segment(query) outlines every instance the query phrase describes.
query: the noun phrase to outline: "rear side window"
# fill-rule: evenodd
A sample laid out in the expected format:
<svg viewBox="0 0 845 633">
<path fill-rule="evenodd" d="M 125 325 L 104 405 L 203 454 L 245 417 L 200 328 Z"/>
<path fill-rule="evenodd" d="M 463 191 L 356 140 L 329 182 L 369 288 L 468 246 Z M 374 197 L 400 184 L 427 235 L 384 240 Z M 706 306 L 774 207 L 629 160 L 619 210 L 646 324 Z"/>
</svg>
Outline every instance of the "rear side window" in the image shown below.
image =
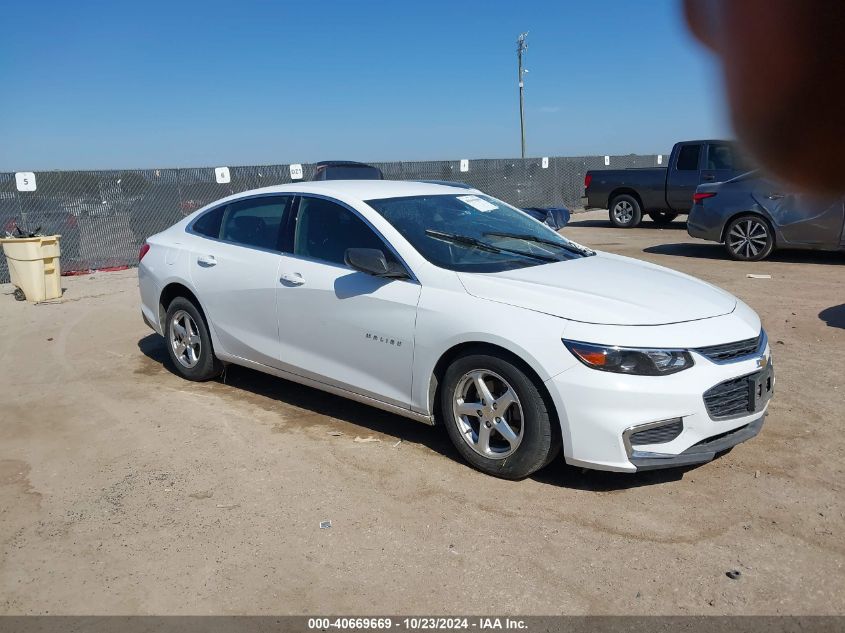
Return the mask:
<svg viewBox="0 0 845 633">
<path fill-rule="evenodd" d="M 734 146 L 724 143 L 708 145 L 708 151 L 707 168 L 713 170 L 744 170 L 747 166 L 743 158 Z"/>
<path fill-rule="evenodd" d="M 201 235 L 217 239 L 219 237 L 221 224 L 226 205 L 216 208 L 202 215 L 193 223 L 192 230 Z"/>
<path fill-rule="evenodd" d="M 294 232 L 293 254 L 341 265 L 345 264 L 345 253 L 348 248 L 368 248 L 381 250 L 389 263 L 396 259 L 378 235 L 359 217 L 347 208 L 326 199 L 301 197 Z"/>
<path fill-rule="evenodd" d="M 699 160 L 701 145 L 699 144 L 681 146 L 679 153 L 676 168 L 681 171 L 697 171 L 699 168 Z"/>
<path fill-rule="evenodd" d="M 273 196 L 250 199 L 230 204 L 223 218 L 220 235 L 220 239 L 237 244 L 242 245 L 274 250 L 279 250 L 279 242 L 281 229 L 285 215 L 290 207 L 293 196 Z"/>
</svg>

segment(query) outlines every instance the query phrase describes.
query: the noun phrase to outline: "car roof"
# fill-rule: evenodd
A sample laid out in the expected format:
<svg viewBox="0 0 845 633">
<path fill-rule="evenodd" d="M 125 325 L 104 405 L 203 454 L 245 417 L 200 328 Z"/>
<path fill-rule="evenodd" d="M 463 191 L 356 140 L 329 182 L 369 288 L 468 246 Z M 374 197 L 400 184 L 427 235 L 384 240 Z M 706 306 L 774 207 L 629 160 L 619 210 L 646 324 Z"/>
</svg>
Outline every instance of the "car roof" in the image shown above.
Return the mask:
<svg viewBox="0 0 845 633">
<path fill-rule="evenodd" d="M 475 191 L 460 185 L 455 186 L 414 181 L 382 180 L 328 180 L 326 181 L 305 181 L 279 185 L 241 192 L 230 197 L 230 199 L 236 199 L 246 195 L 276 193 L 309 193 L 340 197 L 346 197 L 364 200 L 426 195 L 438 195 L 461 194 L 466 195 L 467 191 Z"/>
</svg>

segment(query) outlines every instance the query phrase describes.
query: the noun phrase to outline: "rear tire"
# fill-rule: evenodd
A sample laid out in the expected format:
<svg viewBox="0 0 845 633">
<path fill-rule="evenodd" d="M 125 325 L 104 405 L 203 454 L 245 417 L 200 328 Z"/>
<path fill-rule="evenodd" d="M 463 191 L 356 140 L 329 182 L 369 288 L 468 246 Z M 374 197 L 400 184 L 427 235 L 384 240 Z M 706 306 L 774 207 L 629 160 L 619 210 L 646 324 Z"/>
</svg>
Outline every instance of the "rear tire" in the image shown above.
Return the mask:
<svg viewBox="0 0 845 633">
<path fill-rule="evenodd" d="M 726 228 L 724 244 L 728 253 L 733 259 L 741 261 L 758 261 L 767 257 L 774 248 L 774 234 L 768 222 L 761 216 L 754 214 L 745 214 L 733 219 Z"/>
<path fill-rule="evenodd" d="M 166 312 L 164 332 L 167 351 L 176 370 L 182 377 L 194 381 L 206 381 L 218 377 L 223 372 L 223 364 L 214 355 L 212 344 L 205 320 L 196 306 L 189 300 L 183 297 L 176 297 L 171 301 Z"/>
<path fill-rule="evenodd" d="M 24 291 L 20 288 L 16 287 L 13 294 L 16 301 L 25 301 L 26 297 Z"/>
<path fill-rule="evenodd" d="M 660 225 L 664 226 L 669 224 L 677 218 L 679 214 L 674 212 L 667 212 L 663 211 L 661 212 L 649 212 L 648 214 L 654 223 Z"/>
<path fill-rule="evenodd" d="M 633 228 L 639 225 L 642 219 L 642 210 L 639 202 L 631 195 L 624 194 L 614 197 L 609 206 L 609 218 L 612 224 L 618 228 Z"/>
<path fill-rule="evenodd" d="M 513 480 L 525 478 L 546 465 L 556 457 L 560 450 L 559 436 L 538 385 L 519 367 L 504 358 L 489 354 L 469 354 L 454 361 L 445 373 L 441 386 L 440 401 L 440 414 L 451 440 L 460 454 L 470 465 L 487 474 Z"/>
</svg>

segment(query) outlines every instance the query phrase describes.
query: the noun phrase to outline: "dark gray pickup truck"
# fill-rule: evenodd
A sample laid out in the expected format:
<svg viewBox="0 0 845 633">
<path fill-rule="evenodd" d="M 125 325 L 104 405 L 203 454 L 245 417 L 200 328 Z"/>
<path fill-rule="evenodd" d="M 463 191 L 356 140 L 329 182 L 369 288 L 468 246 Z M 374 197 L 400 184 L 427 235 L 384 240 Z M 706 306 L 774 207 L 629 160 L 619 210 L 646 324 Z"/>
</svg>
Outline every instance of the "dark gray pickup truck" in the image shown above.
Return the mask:
<svg viewBox="0 0 845 633">
<path fill-rule="evenodd" d="M 687 214 L 693 206 L 693 195 L 698 185 L 707 182 L 722 182 L 750 170 L 734 142 L 717 140 L 695 140 L 676 143 L 673 148 L 666 167 L 611 170 L 589 170 L 585 176 L 585 208 L 608 208 L 610 221 L 616 226 L 622 228 L 634 228 L 641 222 L 643 213 L 647 213 L 654 222 L 661 224 L 669 223 L 680 214 Z"/>
</svg>

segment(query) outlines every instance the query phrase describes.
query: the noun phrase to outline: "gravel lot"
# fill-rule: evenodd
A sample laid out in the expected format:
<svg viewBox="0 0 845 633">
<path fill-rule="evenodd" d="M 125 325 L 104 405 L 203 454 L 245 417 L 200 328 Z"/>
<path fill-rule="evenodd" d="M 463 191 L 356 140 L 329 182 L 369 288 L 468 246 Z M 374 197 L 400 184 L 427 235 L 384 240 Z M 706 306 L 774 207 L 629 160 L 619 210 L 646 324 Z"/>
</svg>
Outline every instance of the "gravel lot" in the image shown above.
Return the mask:
<svg viewBox="0 0 845 633">
<path fill-rule="evenodd" d="M 842 354 L 845 349 L 845 258 L 841 254 L 781 253 L 757 265 L 728 261 L 720 247 L 690 239 L 680 221 L 663 230 L 648 223 L 629 232 L 611 228 L 603 211 L 577 215 L 563 234 L 593 247 L 645 259 L 701 277 L 738 295 L 761 314 L 772 342 L 778 387 L 761 435 L 714 462 L 692 469 L 628 475 L 583 471 L 557 463 L 524 482 L 507 482 L 481 475 L 461 463 L 442 431 L 245 369 L 231 368 L 224 382 L 189 384 L 169 371 L 163 342 L 140 321 L 135 270 L 66 279 L 63 302 L 36 306 L 14 302 L 9 285 L 0 286 L 0 383 L 4 388 L 0 428 L 0 614 L 285 614 L 289 613 L 400 614 L 845 614 L 845 449 Z M 771 274 L 771 279 L 746 279 L 746 273 Z M 742 572 L 736 581 L 725 576 L 730 569 Z"/>
</svg>

